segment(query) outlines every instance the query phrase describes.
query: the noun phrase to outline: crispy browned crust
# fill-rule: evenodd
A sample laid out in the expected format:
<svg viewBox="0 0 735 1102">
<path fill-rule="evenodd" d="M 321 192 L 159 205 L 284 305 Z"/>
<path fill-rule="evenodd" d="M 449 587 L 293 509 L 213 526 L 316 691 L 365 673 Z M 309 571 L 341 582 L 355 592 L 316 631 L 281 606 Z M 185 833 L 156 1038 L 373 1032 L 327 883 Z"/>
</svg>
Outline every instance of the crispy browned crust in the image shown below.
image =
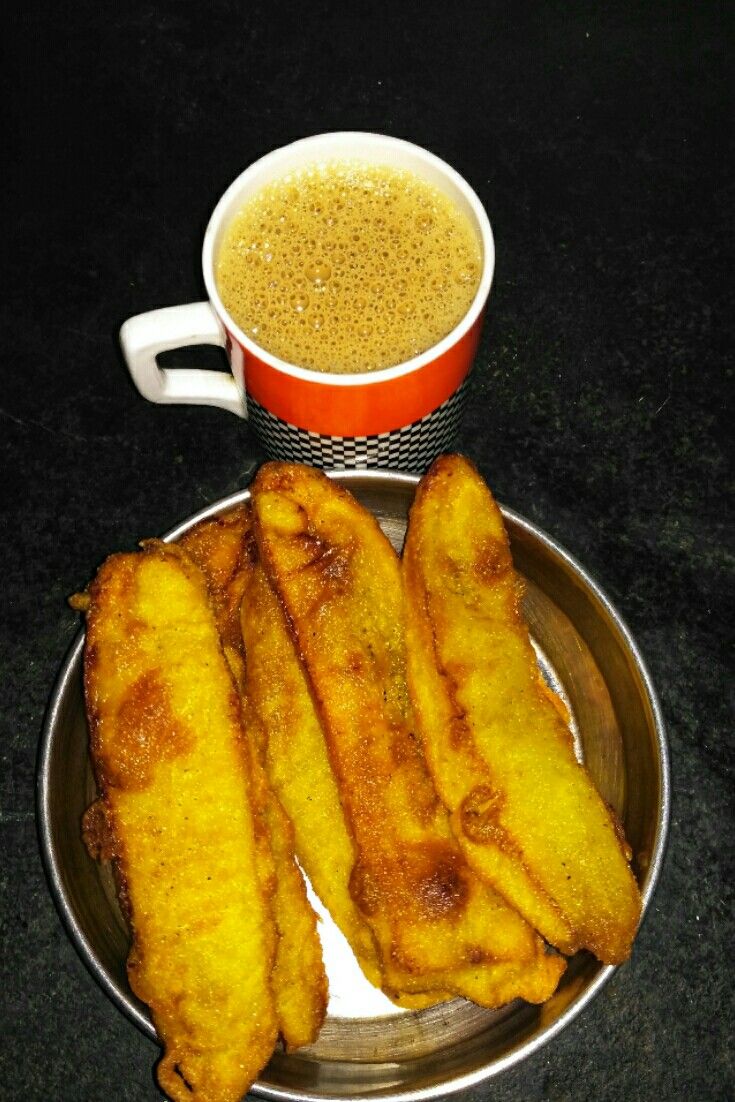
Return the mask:
<svg viewBox="0 0 735 1102">
<path fill-rule="evenodd" d="M 521 586 L 515 574 L 500 511 L 476 469 L 461 456 L 445 456 L 436 461 L 419 486 L 411 511 L 403 557 L 403 572 L 408 601 L 409 687 L 436 787 L 452 816 L 453 827 L 468 861 L 552 943 L 567 953 L 586 946 L 604 962 L 617 963 L 628 957 L 640 914 L 640 894 L 626 861 L 630 854 L 620 827 L 604 805 L 584 767 L 577 765 L 563 707 L 541 680 L 520 605 Z"/>
<path fill-rule="evenodd" d="M 260 829 L 259 870 L 269 896 L 278 935 L 272 978 L 280 1034 L 289 1050 L 314 1042 L 326 1015 L 328 991 L 315 913 L 308 902 L 304 880 L 296 862 L 293 827 L 267 780 L 261 751 L 265 750 L 265 737 L 260 720 L 247 694 L 245 679 L 245 654 L 240 626 L 240 607 L 247 578 L 249 507 L 244 505 L 196 525 L 179 543 L 205 575 L 224 649 L 241 694 L 246 741 L 245 750 L 249 755 L 257 820 Z"/>
<path fill-rule="evenodd" d="M 219 641 L 203 577 L 183 552 L 153 541 L 142 553 L 113 556 L 102 566 L 90 588 L 84 677 L 92 756 L 101 796 L 84 820 L 86 840 L 101 857 L 112 857 L 121 875 L 133 941 L 127 968 L 132 989 L 149 1005 L 165 1050 L 157 1070 L 158 1082 L 174 1101 L 238 1102 L 270 1056 L 278 1033 L 269 976 L 275 948 L 275 933 L 257 866 L 256 823 L 251 807 L 251 782 L 241 749 L 242 733 L 239 704 Z"/>
<path fill-rule="evenodd" d="M 386 987 L 400 992 L 450 991 L 491 1007 L 518 994 L 538 1002 L 550 996 L 564 967 L 560 959 L 545 955 L 543 944 L 526 923 L 472 874 L 451 832 L 447 816 L 434 791 L 414 729 L 406 685 L 402 593 L 398 560 L 374 518 L 347 493 L 319 472 L 292 464 L 270 463 L 262 467 L 252 488 L 260 556 L 284 611 L 321 720 L 331 767 L 337 780 L 341 805 L 355 845 L 356 859 L 349 882 L 351 895 L 378 942 Z"/>
</svg>

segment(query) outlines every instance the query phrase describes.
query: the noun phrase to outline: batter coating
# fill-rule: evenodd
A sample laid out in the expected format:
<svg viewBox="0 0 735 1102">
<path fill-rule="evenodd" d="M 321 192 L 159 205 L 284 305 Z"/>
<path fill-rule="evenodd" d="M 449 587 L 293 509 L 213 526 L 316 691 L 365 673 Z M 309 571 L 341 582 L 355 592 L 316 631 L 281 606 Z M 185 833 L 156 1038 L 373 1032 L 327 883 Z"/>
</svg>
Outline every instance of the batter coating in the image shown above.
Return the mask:
<svg viewBox="0 0 735 1102">
<path fill-rule="evenodd" d="M 461 456 L 440 456 L 420 484 L 411 510 L 403 558 L 403 571 L 408 600 L 409 685 L 427 758 L 438 792 L 451 813 L 453 829 L 470 864 L 553 944 L 567 954 L 586 947 L 605 963 L 619 963 L 628 958 L 642 908 L 639 891 L 628 864 L 630 851 L 615 816 L 604 804 L 586 770 L 577 761 L 562 706 L 543 684 L 520 607 L 520 592 L 500 511 L 476 469 Z"/>
<path fill-rule="evenodd" d="M 113 555 L 103 564 L 89 590 L 84 678 L 92 757 L 101 794 L 95 815 L 103 814 L 133 939 L 127 967 L 131 988 L 149 1006 L 165 1052 L 157 1068 L 158 1084 L 176 1102 L 239 1102 L 272 1053 L 279 1029 L 270 981 L 277 937 L 258 867 L 256 825 L 239 702 L 222 649 L 202 574 L 179 549 L 154 541 L 140 553 Z"/>
<path fill-rule="evenodd" d="M 199 523 L 183 537 L 180 543 L 204 574 L 227 658 L 240 691 L 254 786 L 254 800 L 261 825 L 262 845 L 259 850 L 259 862 L 264 883 L 272 882 L 271 897 L 273 915 L 279 936 L 271 979 L 281 1034 L 289 1050 L 312 1042 L 317 1036 L 325 1017 L 327 1002 L 327 983 L 315 914 L 307 898 L 304 881 L 295 859 L 294 827 L 268 781 L 265 770 L 265 732 L 248 693 L 245 678 L 245 654 L 240 626 L 240 607 L 247 581 L 249 516 L 249 507 L 240 506 L 220 516 Z"/>
</svg>

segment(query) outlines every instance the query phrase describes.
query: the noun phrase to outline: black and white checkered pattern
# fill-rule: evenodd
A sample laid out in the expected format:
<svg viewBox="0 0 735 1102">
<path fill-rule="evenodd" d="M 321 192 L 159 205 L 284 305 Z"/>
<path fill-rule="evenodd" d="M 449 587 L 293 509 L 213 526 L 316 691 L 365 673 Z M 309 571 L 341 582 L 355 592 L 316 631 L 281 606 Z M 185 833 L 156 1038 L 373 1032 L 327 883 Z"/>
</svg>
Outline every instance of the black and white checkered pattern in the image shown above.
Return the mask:
<svg viewBox="0 0 735 1102">
<path fill-rule="evenodd" d="M 249 420 L 270 457 L 306 463 L 317 467 L 374 468 L 390 468 L 411 472 L 422 472 L 439 455 L 454 448 L 467 395 L 468 380 L 459 390 L 430 414 L 406 427 L 377 435 L 350 437 L 322 435 L 299 428 L 276 417 L 248 396 L 247 400 Z"/>
</svg>

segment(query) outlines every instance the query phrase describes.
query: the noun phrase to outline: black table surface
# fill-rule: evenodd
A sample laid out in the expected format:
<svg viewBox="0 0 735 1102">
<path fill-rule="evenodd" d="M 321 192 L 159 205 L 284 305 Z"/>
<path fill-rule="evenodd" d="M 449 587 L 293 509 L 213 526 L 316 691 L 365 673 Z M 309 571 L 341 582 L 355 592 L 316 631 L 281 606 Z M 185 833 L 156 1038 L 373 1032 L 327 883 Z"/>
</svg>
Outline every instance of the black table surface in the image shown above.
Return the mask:
<svg viewBox="0 0 735 1102">
<path fill-rule="evenodd" d="M 246 423 L 216 408 L 154 406 L 136 394 L 122 362 L 116 335 L 124 318 L 151 308 L 203 298 L 199 255 L 203 228 L 220 193 L 252 159 L 299 136 L 339 129 L 374 130 L 414 140 L 451 162 L 476 189 L 489 212 L 497 244 L 496 276 L 459 447 L 476 461 L 500 500 L 541 525 L 585 564 L 620 608 L 647 658 L 666 714 L 673 762 L 673 813 L 664 875 L 630 961 L 565 1033 L 526 1062 L 465 1095 L 469 1099 L 720 1099 L 733 1092 L 732 995 L 733 752 L 725 683 L 726 646 L 732 617 L 728 511 L 726 325 L 729 223 L 724 8 L 712 3 L 584 4 L 417 3 L 413 5 L 154 2 L 107 4 L 79 0 L 73 5 L 11 5 L 4 16 L 5 290 L 0 306 L 4 361 L 0 415 L 3 575 L 0 815 L 2 855 L 0 1097 L 27 1100 L 160 1099 L 151 1071 L 158 1051 L 109 1002 L 76 955 L 51 901 L 39 856 L 33 803 L 37 745 L 51 686 L 78 623 L 65 602 L 109 552 L 130 547 L 247 483 L 263 454 Z"/>
</svg>

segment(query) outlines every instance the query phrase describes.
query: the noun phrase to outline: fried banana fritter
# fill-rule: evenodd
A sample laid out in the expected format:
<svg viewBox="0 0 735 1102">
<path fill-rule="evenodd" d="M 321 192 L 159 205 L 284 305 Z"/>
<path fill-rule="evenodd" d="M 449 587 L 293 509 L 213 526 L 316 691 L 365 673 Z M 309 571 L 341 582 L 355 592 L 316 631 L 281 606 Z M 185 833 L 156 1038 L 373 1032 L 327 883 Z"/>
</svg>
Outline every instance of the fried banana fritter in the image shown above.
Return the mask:
<svg viewBox="0 0 735 1102">
<path fill-rule="evenodd" d="M 175 1102 L 238 1102 L 272 1054 L 278 1030 L 270 979 L 277 937 L 258 871 L 256 830 L 239 702 L 223 653 L 202 574 L 180 550 L 152 541 L 139 553 L 114 555 L 103 564 L 89 590 L 84 677 L 92 756 L 132 939 L 127 971 L 132 989 L 148 1004 L 165 1051 L 156 1071 L 160 1086 Z"/>
<path fill-rule="evenodd" d="M 350 944 L 364 973 L 373 984 L 380 987 L 382 980 L 375 941 L 349 893 L 349 880 L 355 861 L 355 847 L 347 827 L 326 751 L 321 726 L 284 620 L 282 611 L 259 562 L 250 562 L 242 607 L 242 629 L 247 655 L 247 692 L 261 720 L 266 736 L 265 759 L 268 777 L 294 827 L 298 857 L 315 891 Z"/>
<path fill-rule="evenodd" d="M 256 710 L 249 699 L 245 682 L 245 657 L 240 626 L 240 607 L 247 578 L 247 537 L 250 532 L 249 507 L 240 506 L 218 517 L 200 522 L 181 539 L 180 543 L 205 576 L 217 623 L 231 669 L 240 690 L 253 780 L 254 803 L 260 828 L 259 869 L 265 886 L 272 886 L 269 893 L 278 936 L 273 971 L 271 978 L 280 1032 L 289 1049 L 314 1042 L 324 1020 L 327 1002 L 327 984 L 315 914 L 307 899 L 305 885 L 294 856 L 295 842 L 292 824 L 268 782 L 264 769 L 265 735 Z"/>
<path fill-rule="evenodd" d="M 315 709 L 279 605 L 257 559 L 250 505 L 244 505 L 197 526 L 181 541 L 207 577 L 226 651 L 240 686 L 248 718 L 245 725 L 256 740 L 272 791 L 279 797 L 271 802 L 286 814 L 296 853 L 316 892 L 347 939 L 366 976 L 376 986 L 381 986 L 382 974 L 373 936 L 349 894 L 349 877 L 355 860 L 354 847 L 347 829 Z M 288 943 L 295 956 L 294 965 L 305 970 L 303 983 L 309 983 L 311 939 L 306 941 L 301 961 L 298 939 Z M 401 1005 L 416 1009 L 439 1000 L 425 996 L 396 998 Z M 279 962 L 285 951 L 277 954 L 273 977 L 276 1000 L 283 985 L 279 981 Z M 308 991 L 295 992 L 289 985 L 294 1001 L 304 1001 Z M 277 815 L 278 826 L 282 828 L 283 813 Z M 247 664 L 243 640 L 247 647 Z"/>
<path fill-rule="evenodd" d="M 515 574 L 501 513 L 477 470 L 461 456 L 444 456 L 437 460 L 420 484 L 412 507 L 403 557 L 403 568 L 408 600 L 409 685 L 430 768 L 465 855 L 477 871 L 526 917 L 549 941 L 567 954 L 585 946 L 607 964 L 627 959 L 640 915 L 640 894 L 628 864 L 630 853 L 616 818 L 604 804 L 586 770 L 576 760 L 571 735 L 556 701 L 543 683 L 520 607 L 520 586 Z"/>
<path fill-rule="evenodd" d="M 253 486 L 257 541 L 263 565 L 282 604 L 322 722 L 329 760 L 357 857 L 348 880 L 350 893 L 379 944 L 385 988 L 400 992 L 446 991 L 492 1007 L 518 995 L 541 1002 L 552 993 L 565 966 L 559 957 L 549 956 L 533 930 L 470 870 L 451 832 L 448 816 L 436 796 L 415 732 L 406 684 L 403 600 L 398 558 L 373 517 L 346 492 L 317 471 L 283 462 L 262 466 Z"/>
</svg>

